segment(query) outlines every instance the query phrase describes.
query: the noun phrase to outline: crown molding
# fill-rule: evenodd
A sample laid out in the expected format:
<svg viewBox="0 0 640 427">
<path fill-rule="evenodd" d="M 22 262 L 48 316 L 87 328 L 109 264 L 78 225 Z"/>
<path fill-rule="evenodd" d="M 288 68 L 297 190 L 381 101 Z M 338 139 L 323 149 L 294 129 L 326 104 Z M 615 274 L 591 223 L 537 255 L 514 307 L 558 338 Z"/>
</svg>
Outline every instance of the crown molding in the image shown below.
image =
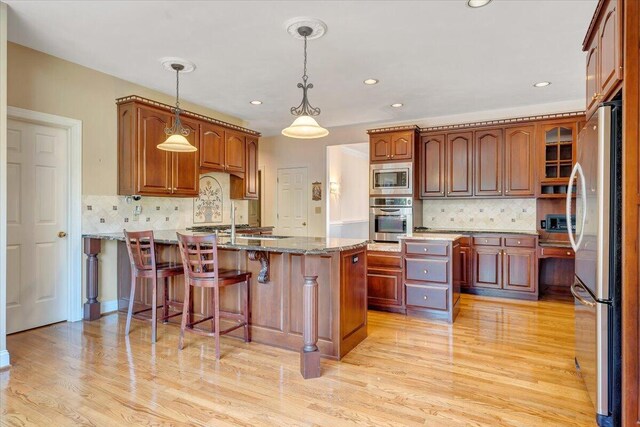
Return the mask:
<svg viewBox="0 0 640 427">
<path fill-rule="evenodd" d="M 395 126 L 373 129 L 367 130 L 367 133 L 370 134 L 383 133 L 393 131 L 420 131 L 420 130 L 419 126 L 415 125 L 405 125 L 401 126 Z"/>
<path fill-rule="evenodd" d="M 565 119 L 578 117 L 586 115 L 584 111 L 576 111 L 572 112 L 545 114 L 530 116 L 525 116 L 513 118 L 490 120 L 450 125 L 446 125 L 421 128 L 421 132 L 440 131 L 490 126 L 510 124 L 516 124 L 524 122 L 538 121 L 542 120 Z"/>
<path fill-rule="evenodd" d="M 181 110 L 180 115 L 184 117 L 189 117 L 201 120 L 228 128 L 236 130 L 259 137 L 262 135 L 259 132 L 246 128 L 215 119 L 196 113 L 186 110 Z M 156 101 L 141 97 L 137 95 L 129 95 L 129 96 L 118 98 L 116 100 L 116 105 L 118 105 L 129 102 L 136 102 L 159 108 L 172 110 L 176 107 Z"/>
</svg>

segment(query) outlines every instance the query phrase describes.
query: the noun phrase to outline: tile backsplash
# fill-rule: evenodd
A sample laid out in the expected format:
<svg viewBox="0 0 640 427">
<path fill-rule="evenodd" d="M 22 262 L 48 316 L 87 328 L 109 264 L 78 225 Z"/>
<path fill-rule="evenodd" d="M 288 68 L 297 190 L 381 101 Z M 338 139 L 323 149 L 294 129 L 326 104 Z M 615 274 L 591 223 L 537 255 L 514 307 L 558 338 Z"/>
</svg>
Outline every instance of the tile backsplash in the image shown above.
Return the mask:
<svg viewBox="0 0 640 427">
<path fill-rule="evenodd" d="M 500 230 L 536 231 L 536 200 L 532 198 L 510 199 L 503 199 L 431 200 L 423 200 L 423 226 L 438 229 Z"/>
<path fill-rule="evenodd" d="M 83 233 L 106 232 L 119 232 L 126 228 L 132 231 L 150 229 L 156 230 L 171 229 L 180 229 L 192 226 L 194 222 L 194 198 L 149 197 L 144 195 L 138 202 L 124 196 L 83 195 L 82 218 L 82 225 Z M 215 178 L 222 189 L 222 218 L 217 218 L 215 224 L 229 224 L 231 215 L 231 201 L 229 197 L 230 185 L 229 175 L 222 173 L 210 173 L 205 176 Z M 248 201 L 236 201 L 236 223 L 247 223 L 248 213 Z"/>
</svg>

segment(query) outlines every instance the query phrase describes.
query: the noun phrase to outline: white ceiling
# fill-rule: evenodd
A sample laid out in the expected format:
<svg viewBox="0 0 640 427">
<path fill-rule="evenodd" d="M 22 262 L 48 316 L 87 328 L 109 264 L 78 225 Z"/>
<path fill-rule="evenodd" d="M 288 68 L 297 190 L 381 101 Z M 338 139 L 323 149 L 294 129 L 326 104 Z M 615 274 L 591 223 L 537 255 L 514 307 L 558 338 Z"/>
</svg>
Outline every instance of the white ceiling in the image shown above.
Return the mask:
<svg viewBox="0 0 640 427">
<path fill-rule="evenodd" d="M 9 4 L 9 40 L 166 93 L 174 93 L 175 79 L 158 63 L 161 57 L 178 56 L 196 62 L 197 70 L 181 79 L 181 93 L 186 100 L 247 120 L 248 126 L 271 136 L 291 123 L 289 108 L 300 103 L 301 90 L 296 87 L 302 73 L 302 43 L 288 35 L 282 24 L 294 16 L 320 17 L 329 26 L 325 37 L 309 42 L 309 80 L 315 86 L 309 93 L 311 103 L 323 110 L 318 120 L 325 128 L 358 123 L 390 122 L 580 99 L 584 96 L 584 61 L 580 45 L 598 0 L 496 0 L 480 10 L 466 7 L 464 0 L 420 1 L 114 1 L 29 1 L 3 0 Z M 533 83 L 547 79 L 554 84 L 542 89 L 532 88 Z M 381 80 L 377 86 L 365 86 L 361 81 L 372 76 Z M 265 102 L 260 107 L 248 104 L 254 98 Z M 405 103 L 400 110 L 388 107 L 393 102 Z"/>
</svg>

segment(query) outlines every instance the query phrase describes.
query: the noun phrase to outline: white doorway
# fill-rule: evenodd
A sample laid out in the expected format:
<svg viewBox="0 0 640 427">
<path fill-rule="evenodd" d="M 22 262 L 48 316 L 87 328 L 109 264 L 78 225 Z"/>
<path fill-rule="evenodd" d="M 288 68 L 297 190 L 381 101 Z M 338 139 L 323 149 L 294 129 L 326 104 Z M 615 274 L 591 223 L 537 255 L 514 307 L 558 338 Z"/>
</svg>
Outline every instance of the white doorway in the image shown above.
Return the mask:
<svg viewBox="0 0 640 427">
<path fill-rule="evenodd" d="M 278 169 L 277 180 L 277 233 L 281 235 L 294 236 L 308 236 L 308 196 L 307 167 L 300 168 L 288 168 Z"/>
<path fill-rule="evenodd" d="M 81 253 L 80 178 L 81 174 L 80 149 L 81 124 L 77 121 L 18 109 L 10 108 L 7 129 L 7 282 L 7 334 L 67 320 L 79 320 L 82 316 L 80 272 Z"/>
</svg>

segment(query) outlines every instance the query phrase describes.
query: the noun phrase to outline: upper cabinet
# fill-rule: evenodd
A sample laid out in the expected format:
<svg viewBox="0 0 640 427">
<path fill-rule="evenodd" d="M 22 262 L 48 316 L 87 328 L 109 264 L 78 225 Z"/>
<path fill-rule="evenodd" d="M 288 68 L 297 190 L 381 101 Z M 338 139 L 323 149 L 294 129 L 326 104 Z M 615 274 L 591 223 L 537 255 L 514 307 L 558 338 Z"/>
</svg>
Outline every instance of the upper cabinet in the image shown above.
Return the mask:
<svg viewBox="0 0 640 427">
<path fill-rule="evenodd" d="M 502 129 L 489 129 L 474 132 L 475 177 L 475 189 L 474 194 L 478 196 L 497 196 L 502 195 L 503 179 L 503 133 Z"/>
<path fill-rule="evenodd" d="M 504 132 L 505 137 L 504 164 L 504 196 L 527 197 L 535 196 L 535 126 L 531 125 L 525 125 L 506 128 Z"/>
<path fill-rule="evenodd" d="M 583 44 L 583 51 L 587 52 L 586 69 L 586 99 L 587 119 L 591 116 L 601 102 L 611 100 L 616 93 L 623 76 L 622 45 L 621 38 L 622 32 L 621 17 L 621 0 L 603 0 L 599 4 Z"/>
<path fill-rule="evenodd" d="M 473 145 L 472 132 L 461 132 L 457 133 L 449 133 L 447 136 L 447 197 L 469 196 L 473 194 L 473 167 L 472 163 L 473 155 Z"/>
<path fill-rule="evenodd" d="M 420 198 L 439 197 L 444 197 L 446 192 L 445 183 L 445 156 L 446 150 L 445 146 L 446 136 L 443 132 L 436 134 L 425 134 L 421 136 L 419 151 L 418 166 L 418 179 Z"/>
<path fill-rule="evenodd" d="M 161 150 L 156 147 L 166 139 L 165 128 L 172 126 L 175 119 L 169 106 L 134 96 L 118 99 L 118 195 L 137 195 L 187 197 L 197 197 L 199 193 L 199 174 L 215 171 L 228 172 L 235 178 L 235 186 L 243 190 L 232 194 L 236 198 L 257 198 L 257 159 L 258 134 L 248 130 L 244 132 L 239 128 L 187 112 L 181 116 L 182 125 L 190 131 L 187 140 L 199 150 L 189 153 L 174 153 Z"/>
<path fill-rule="evenodd" d="M 539 155 L 541 160 L 539 172 L 540 192 L 540 197 L 551 198 L 556 197 L 565 198 L 568 189 L 571 172 L 575 163 L 576 145 L 578 130 L 578 121 L 572 120 L 570 121 L 559 121 L 544 123 L 539 126 L 539 136 L 540 144 Z"/>
<path fill-rule="evenodd" d="M 397 131 L 382 131 L 374 133 L 370 132 L 370 163 L 385 162 L 402 162 L 413 161 L 416 142 L 417 141 L 416 132 L 417 127 L 410 127 L 410 128 Z"/>
</svg>

